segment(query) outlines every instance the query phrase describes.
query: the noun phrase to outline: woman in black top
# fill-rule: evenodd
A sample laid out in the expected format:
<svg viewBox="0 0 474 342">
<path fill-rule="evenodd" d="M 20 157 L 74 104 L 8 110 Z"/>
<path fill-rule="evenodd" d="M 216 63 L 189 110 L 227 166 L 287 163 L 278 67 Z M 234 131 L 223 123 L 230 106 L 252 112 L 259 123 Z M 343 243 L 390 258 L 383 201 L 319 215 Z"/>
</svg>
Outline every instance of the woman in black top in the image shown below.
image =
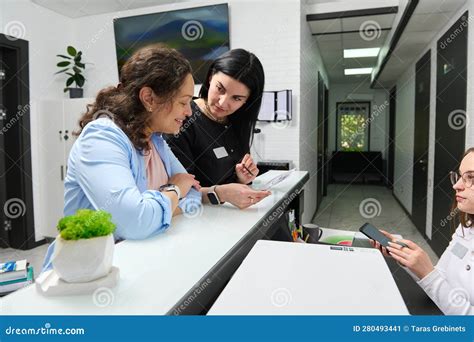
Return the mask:
<svg viewBox="0 0 474 342">
<path fill-rule="evenodd" d="M 215 204 L 229 202 L 240 208 L 246 208 L 258 202 L 271 193 L 267 191 L 255 191 L 247 185 L 255 179 L 259 171 L 250 154 L 250 148 L 253 138 L 253 133 L 261 103 L 264 84 L 264 73 L 262 65 L 255 55 L 243 49 L 235 49 L 229 51 L 218 58 L 212 63 L 199 93 L 199 97 L 192 102 L 192 115 L 183 124 L 179 133 L 166 138 L 173 152 L 187 170 L 196 176 L 202 186 L 203 200 Z"/>
</svg>

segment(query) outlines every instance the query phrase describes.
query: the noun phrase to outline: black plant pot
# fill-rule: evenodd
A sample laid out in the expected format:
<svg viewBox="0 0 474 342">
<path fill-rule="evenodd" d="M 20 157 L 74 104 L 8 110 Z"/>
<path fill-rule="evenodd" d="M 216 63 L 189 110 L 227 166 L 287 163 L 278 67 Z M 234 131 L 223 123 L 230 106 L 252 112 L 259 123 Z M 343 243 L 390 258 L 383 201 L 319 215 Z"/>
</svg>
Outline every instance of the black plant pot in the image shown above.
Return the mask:
<svg viewBox="0 0 474 342">
<path fill-rule="evenodd" d="M 82 98 L 83 96 L 83 89 L 81 88 L 68 88 L 69 90 L 69 94 L 70 98 Z"/>
</svg>

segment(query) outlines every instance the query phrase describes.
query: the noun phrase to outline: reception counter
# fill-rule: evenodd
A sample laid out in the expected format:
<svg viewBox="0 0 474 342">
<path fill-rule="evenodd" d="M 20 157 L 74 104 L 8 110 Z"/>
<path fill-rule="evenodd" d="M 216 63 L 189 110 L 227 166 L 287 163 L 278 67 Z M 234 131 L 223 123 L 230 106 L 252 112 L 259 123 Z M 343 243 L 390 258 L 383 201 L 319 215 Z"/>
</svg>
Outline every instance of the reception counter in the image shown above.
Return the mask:
<svg viewBox="0 0 474 342">
<path fill-rule="evenodd" d="M 274 238 L 288 232 L 284 214 L 290 209 L 295 209 L 297 218 L 301 217 L 303 198 L 302 189 L 309 178 L 308 171 L 295 171 L 285 180 L 271 189 L 272 194 L 256 205 L 244 210 L 240 210 L 228 204 L 220 206 L 204 205 L 196 210 L 193 215 L 174 217 L 170 228 L 164 233 L 147 240 L 137 241 L 124 241 L 115 245 L 114 264 L 120 271 L 120 280 L 114 288 L 100 288 L 92 294 L 75 296 L 45 297 L 37 292 L 34 284 L 2 298 L 0 314 L 5 315 L 158 315 L 203 314 L 207 312 L 257 240 Z M 280 171 L 271 171 L 258 177 L 258 182 L 264 182 L 276 176 Z"/>
</svg>

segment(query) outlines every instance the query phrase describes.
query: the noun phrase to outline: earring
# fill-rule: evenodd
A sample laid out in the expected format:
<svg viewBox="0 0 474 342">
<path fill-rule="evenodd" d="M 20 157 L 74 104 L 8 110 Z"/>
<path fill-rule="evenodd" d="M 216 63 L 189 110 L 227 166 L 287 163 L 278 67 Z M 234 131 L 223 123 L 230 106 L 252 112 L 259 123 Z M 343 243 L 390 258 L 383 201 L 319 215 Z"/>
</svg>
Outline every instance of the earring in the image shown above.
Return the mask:
<svg viewBox="0 0 474 342">
<path fill-rule="evenodd" d="M 150 112 L 152 112 L 153 111 L 151 107 L 147 110 Z"/>
</svg>

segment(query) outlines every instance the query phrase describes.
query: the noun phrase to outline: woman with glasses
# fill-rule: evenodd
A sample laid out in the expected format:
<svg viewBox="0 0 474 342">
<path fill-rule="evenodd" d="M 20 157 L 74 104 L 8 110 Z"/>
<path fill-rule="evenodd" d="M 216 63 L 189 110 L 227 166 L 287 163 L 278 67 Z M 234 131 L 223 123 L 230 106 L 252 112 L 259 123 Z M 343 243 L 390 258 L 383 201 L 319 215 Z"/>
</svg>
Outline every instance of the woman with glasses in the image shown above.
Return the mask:
<svg viewBox="0 0 474 342">
<path fill-rule="evenodd" d="M 456 203 L 452 208 L 459 216 L 460 224 L 455 231 L 449 245 L 436 266 L 434 266 L 426 252 L 412 241 L 403 239 L 399 240 L 406 244 L 406 247 L 390 242 L 390 247 L 384 248 L 377 242 L 373 242 L 374 246 L 381 249 L 385 256 L 390 256 L 403 266 L 407 268 L 420 286 L 446 315 L 474 315 L 474 266 L 473 262 L 474 244 L 474 189 L 473 185 L 474 177 L 474 148 L 470 148 L 465 153 L 458 171 L 450 173 L 450 179 L 453 185 Z M 386 232 L 381 231 L 394 242 L 396 237 Z"/>
</svg>

